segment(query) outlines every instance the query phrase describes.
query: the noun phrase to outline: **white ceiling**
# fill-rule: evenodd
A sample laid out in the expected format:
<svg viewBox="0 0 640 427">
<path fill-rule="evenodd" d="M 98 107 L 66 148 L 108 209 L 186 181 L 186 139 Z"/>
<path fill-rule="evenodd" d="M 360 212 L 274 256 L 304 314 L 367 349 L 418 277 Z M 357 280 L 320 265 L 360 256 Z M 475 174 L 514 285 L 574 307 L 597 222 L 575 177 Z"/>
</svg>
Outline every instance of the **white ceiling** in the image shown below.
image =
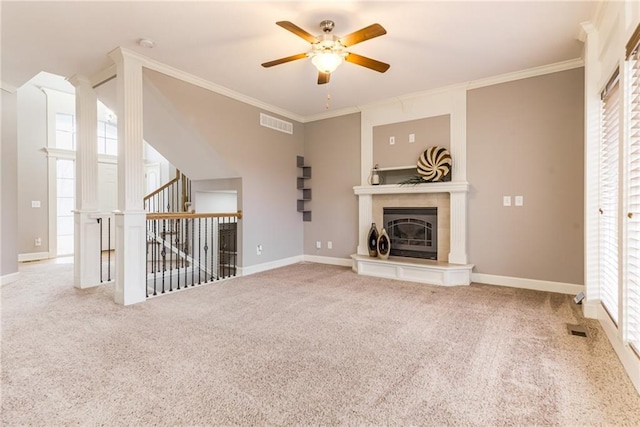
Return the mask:
<svg viewBox="0 0 640 427">
<path fill-rule="evenodd" d="M 67 77 L 75 74 L 90 76 L 110 65 L 107 53 L 120 45 L 234 91 L 302 117 L 324 114 L 327 92 L 331 93 L 330 110 L 340 110 L 413 93 L 577 58 L 582 55 L 582 44 L 577 38 L 580 23 L 591 19 L 598 3 L 581 1 L 500 1 L 438 1 L 291 1 L 287 2 L 211 1 L 181 2 L 154 1 L 66 2 L 11 2 L 3 0 L 1 4 L 2 82 L 18 87 L 42 70 Z M 317 86 L 315 69 L 308 58 L 267 69 L 260 66 L 262 62 L 309 51 L 309 43 L 274 24 L 287 19 L 313 34 L 320 34 L 319 22 L 324 19 L 335 20 L 334 34 L 345 35 L 375 22 L 384 26 L 388 34 L 350 47 L 350 51 L 392 64 L 384 75 L 346 62 L 333 74 L 329 85 Z M 151 38 L 157 45 L 152 50 L 136 45 L 139 38 Z"/>
</svg>

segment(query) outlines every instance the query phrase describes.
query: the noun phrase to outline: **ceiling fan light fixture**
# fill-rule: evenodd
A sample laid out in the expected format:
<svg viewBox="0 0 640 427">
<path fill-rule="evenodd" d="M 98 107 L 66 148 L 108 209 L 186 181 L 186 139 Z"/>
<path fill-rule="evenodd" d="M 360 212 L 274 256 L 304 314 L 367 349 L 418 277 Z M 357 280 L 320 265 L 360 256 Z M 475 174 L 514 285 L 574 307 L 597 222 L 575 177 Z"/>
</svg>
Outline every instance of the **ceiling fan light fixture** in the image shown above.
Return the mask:
<svg viewBox="0 0 640 427">
<path fill-rule="evenodd" d="M 312 64 L 318 69 L 318 85 L 329 83 L 330 75 L 345 61 L 382 73 L 389 69 L 390 65 L 346 50 L 347 48 L 370 39 L 384 35 L 386 31 L 381 25 L 376 23 L 349 34 L 343 37 L 339 37 L 331 33 L 334 27 L 333 21 L 325 20 L 320 23 L 323 34 L 315 36 L 289 21 L 277 21 L 277 25 L 307 41 L 312 47 L 311 52 L 297 54 L 260 64 L 266 68 L 310 57 Z"/>
<path fill-rule="evenodd" d="M 326 73 L 331 73 L 337 69 L 341 65 L 344 60 L 343 56 L 334 52 L 329 51 L 315 54 L 312 58 L 312 64 L 317 68 L 319 72 Z"/>
</svg>

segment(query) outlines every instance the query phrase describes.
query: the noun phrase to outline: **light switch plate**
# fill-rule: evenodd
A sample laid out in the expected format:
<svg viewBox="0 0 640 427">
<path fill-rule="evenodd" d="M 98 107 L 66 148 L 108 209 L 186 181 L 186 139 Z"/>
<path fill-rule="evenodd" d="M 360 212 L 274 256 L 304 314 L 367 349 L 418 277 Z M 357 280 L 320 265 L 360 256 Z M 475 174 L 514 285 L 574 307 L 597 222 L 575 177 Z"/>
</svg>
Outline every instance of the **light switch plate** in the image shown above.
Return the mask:
<svg viewBox="0 0 640 427">
<path fill-rule="evenodd" d="M 523 196 L 515 196 L 515 206 L 523 206 Z"/>
<path fill-rule="evenodd" d="M 511 196 L 504 196 L 503 199 L 503 206 L 511 206 Z"/>
</svg>

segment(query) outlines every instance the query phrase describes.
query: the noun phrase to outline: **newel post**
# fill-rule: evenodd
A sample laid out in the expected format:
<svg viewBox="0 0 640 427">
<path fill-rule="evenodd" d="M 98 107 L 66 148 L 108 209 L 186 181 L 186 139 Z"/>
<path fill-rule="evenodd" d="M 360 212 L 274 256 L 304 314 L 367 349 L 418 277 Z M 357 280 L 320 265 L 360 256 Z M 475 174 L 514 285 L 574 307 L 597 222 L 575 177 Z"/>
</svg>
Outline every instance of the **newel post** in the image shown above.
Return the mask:
<svg viewBox="0 0 640 427">
<path fill-rule="evenodd" d="M 121 48 L 117 48 L 108 55 L 115 61 L 117 72 L 116 82 L 117 86 L 118 144 L 118 209 L 115 213 L 116 274 L 115 293 L 114 298 L 116 303 L 126 305 L 146 301 L 146 260 L 145 251 L 146 229 L 146 214 L 143 208 L 144 186 L 143 135 L 143 79 L 141 61 Z"/>
<path fill-rule="evenodd" d="M 97 96 L 89 80 L 83 76 L 75 75 L 68 79 L 75 88 L 76 105 L 75 109 L 76 121 L 76 156 L 75 165 L 76 187 L 74 218 L 74 287 L 79 288 L 87 288 L 100 285 L 100 265 L 101 261 L 100 234 L 100 228 L 95 216 L 98 210 L 98 178 L 97 135 Z"/>
</svg>

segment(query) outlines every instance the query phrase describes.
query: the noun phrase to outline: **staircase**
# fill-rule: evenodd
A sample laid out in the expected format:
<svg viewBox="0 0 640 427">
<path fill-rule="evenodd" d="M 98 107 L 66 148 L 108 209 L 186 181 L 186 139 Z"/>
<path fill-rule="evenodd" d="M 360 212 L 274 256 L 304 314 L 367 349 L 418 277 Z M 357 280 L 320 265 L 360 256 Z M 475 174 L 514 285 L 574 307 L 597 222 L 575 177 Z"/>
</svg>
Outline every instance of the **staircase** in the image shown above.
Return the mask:
<svg viewBox="0 0 640 427">
<path fill-rule="evenodd" d="M 159 295 L 197 285 L 235 276 L 237 268 L 237 223 L 241 216 L 241 212 L 217 214 L 209 213 L 194 213 L 191 209 L 191 180 L 177 170 L 176 177 L 148 195 L 144 199 L 144 205 L 147 215 L 146 245 L 147 249 L 147 297 Z"/>
<path fill-rule="evenodd" d="M 176 176 L 168 182 L 144 197 L 144 208 L 146 212 L 153 213 L 188 212 L 191 205 L 191 182 L 188 177 L 176 169 Z"/>
</svg>

